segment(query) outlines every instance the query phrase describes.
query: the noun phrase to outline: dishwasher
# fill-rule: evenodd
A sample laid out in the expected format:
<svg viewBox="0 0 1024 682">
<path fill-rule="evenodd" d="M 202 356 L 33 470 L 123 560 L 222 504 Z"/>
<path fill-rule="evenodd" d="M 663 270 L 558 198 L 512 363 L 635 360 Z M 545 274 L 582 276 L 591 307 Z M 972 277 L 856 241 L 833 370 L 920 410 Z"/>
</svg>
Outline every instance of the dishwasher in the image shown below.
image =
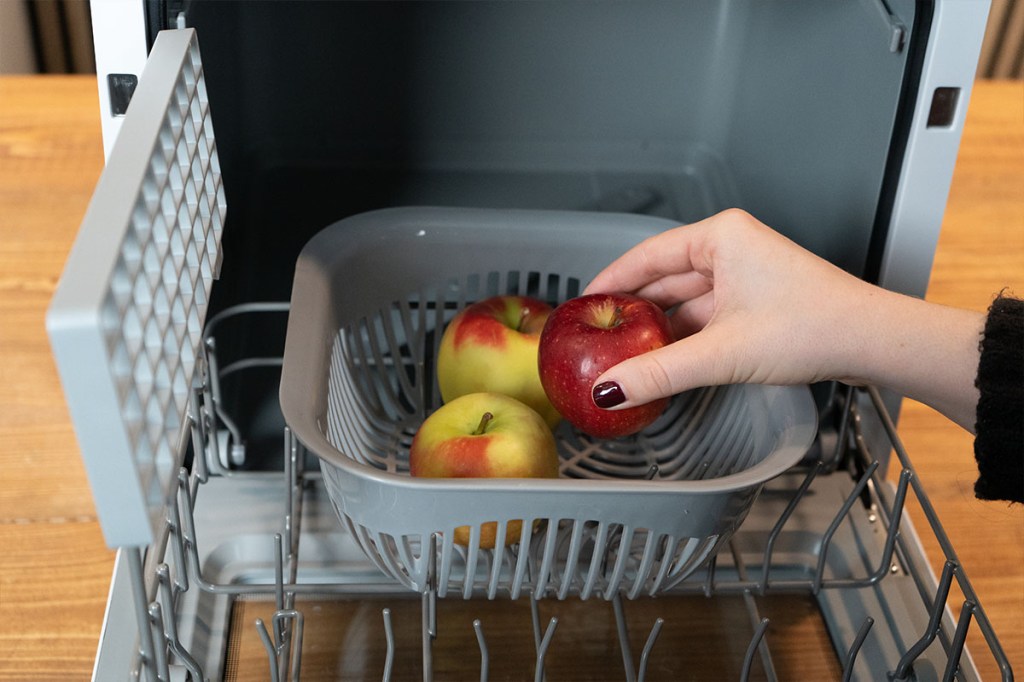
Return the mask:
<svg viewBox="0 0 1024 682">
<path fill-rule="evenodd" d="M 433 359 L 441 330 L 462 305 L 495 294 L 527 294 L 555 304 L 576 295 L 602 266 L 645 236 L 734 207 L 743 208 L 812 251 L 866 280 L 915 296 L 925 292 L 989 6 L 977 0 L 639 0 L 635 2 L 216 2 L 209 0 L 92 2 L 106 163 L 47 315 L 48 331 L 106 541 L 118 553 L 93 675 L 96 680 L 384 679 L 639 680 L 977 680 L 976 657 L 990 657 L 1008 681 L 1013 671 L 895 431 L 901 397 L 868 386 L 718 387 L 678 395 L 660 420 L 639 435 L 605 443 L 559 426 L 560 478 L 548 481 L 431 482 L 408 477 L 408 443 L 419 421 L 438 405 Z M 946 561 L 936 576 L 924 556 L 919 533 L 937 537 Z M 479 524 L 494 521 L 509 543 L 488 549 L 479 540 Z M 453 543 L 450 530 L 461 521 L 473 527 L 466 546 Z M 928 525 L 914 528 L 904 509 L 914 499 Z M 968 629 L 981 630 L 983 647 L 965 649 Z M 512 519 L 534 519 L 514 537 Z"/>
</svg>

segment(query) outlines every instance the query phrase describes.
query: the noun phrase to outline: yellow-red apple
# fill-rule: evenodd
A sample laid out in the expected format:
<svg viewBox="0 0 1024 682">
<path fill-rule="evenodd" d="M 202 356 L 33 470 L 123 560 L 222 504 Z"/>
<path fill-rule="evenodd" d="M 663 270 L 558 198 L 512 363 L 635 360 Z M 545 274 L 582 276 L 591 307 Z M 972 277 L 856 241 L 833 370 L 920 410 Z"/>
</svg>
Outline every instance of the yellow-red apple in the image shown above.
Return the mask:
<svg viewBox="0 0 1024 682">
<path fill-rule="evenodd" d="M 561 418 L 546 396 L 538 374 L 537 350 L 541 331 L 552 308 L 544 302 L 524 296 L 507 295 L 493 297 L 471 304 L 459 312 L 446 328 L 442 338 L 437 357 L 437 377 L 442 399 L 446 402 L 463 395 L 479 392 L 497 392 L 518 399 L 537 411 L 553 429 Z"/>
<path fill-rule="evenodd" d="M 555 441 L 550 428 L 536 411 L 516 399 L 497 393 L 474 393 L 459 397 L 445 404 L 427 418 L 416 432 L 409 453 L 410 474 L 417 477 L 446 478 L 553 478 L 558 477 L 559 463 Z M 480 547 L 494 548 L 496 540 L 497 522 L 482 523 Z M 509 520 L 504 544 L 518 543 L 522 529 L 522 520 Z M 469 545 L 469 526 L 460 526 L 455 530 L 454 541 L 462 545 Z"/>
</svg>

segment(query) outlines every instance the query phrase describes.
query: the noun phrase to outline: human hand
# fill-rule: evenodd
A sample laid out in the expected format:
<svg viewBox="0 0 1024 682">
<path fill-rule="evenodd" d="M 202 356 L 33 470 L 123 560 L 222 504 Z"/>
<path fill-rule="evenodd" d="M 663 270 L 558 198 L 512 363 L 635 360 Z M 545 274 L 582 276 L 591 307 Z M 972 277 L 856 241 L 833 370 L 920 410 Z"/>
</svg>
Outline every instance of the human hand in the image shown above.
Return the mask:
<svg viewBox="0 0 1024 682">
<path fill-rule="evenodd" d="M 613 262 L 592 281 L 583 293 L 622 291 L 643 296 L 669 311 L 676 343 L 630 359 L 606 371 L 595 383 L 594 400 L 602 408 L 625 408 L 701 386 L 735 383 L 800 384 L 828 380 L 885 385 L 937 407 L 969 428 L 973 413 L 973 373 L 977 367 L 977 340 L 982 318 L 974 313 L 947 309 L 886 291 L 856 278 L 777 233 L 743 211 L 731 209 L 691 225 L 679 227 L 647 239 Z"/>
</svg>

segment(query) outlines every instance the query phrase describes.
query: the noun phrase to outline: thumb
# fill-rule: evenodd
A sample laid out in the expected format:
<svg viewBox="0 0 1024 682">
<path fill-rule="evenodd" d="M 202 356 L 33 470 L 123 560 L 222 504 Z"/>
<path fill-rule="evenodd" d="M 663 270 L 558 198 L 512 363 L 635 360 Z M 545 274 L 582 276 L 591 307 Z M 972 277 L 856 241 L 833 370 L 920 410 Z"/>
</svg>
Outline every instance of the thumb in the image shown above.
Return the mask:
<svg viewBox="0 0 1024 682">
<path fill-rule="evenodd" d="M 666 346 L 625 360 L 603 373 L 594 383 L 594 401 L 598 406 L 609 409 L 621 409 L 640 405 L 698 387 L 731 383 L 735 374 L 730 368 L 727 347 L 728 336 L 712 325 L 697 333 Z"/>
</svg>

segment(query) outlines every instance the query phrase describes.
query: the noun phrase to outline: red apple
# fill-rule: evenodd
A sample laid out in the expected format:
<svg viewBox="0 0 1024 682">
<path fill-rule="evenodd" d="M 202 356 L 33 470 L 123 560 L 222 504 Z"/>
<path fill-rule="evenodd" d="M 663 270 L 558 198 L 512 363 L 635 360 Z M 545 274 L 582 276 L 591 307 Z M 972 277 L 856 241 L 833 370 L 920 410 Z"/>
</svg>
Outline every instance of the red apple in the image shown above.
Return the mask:
<svg viewBox="0 0 1024 682">
<path fill-rule="evenodd" d="M 480 392 L 495 392 L 505 394 L 524 402 L 539 413 L 552 429 L 562 419 L 546 396 L 538 374 L 537 350 L 541 331 L 552 308 L 546 303 L 529 297 L 508 295 L 493 297 L 471 304 L 459 312 L 446 328 L 439 347 L 437 362 L 437 378 L 442 399 L 446 402 L 463 395 Z"/>
<path fill-rule="evenodd" d="M 414 436 L 409 455 L 410 475 L 419 477 L 442 478 L 557 478 L 559 468 L 559 460 L 553 434 L 541 416 L 534 410 L 516 399 L 497 393 L 474 393 L 459 397 L 445 404 L 429 416 L 421 425 Z M 480 547 L 493 548 L 496 542 L 497 522 L 487 522 L 481 525 Z M 505 545 L 509 545 L 519 541 L 523 520 L 510 520 L 507 524 Z M 454 542 L 463 545 L 469 544 L 469 526 L 461 526 L 455 529 Z"/>
<path fill-rule="evenodd" d="M 636 433 L 657 419 L 668 404 L 668 398 L 642 405 L 616 410 L 600 409 L 593 401 L 592 388 L 596 379 L 608 369 L 626 359 L 664 346 L 673 342 L 668 318 L 660 308 L 648 300 L 628 294 L 592 294 L 571 299 L 557 307 L 548 319 L 542 333 L 538 352 L 539 372 L 547 396 L 563 417 L 583 432 L 599 438 L 613 438 Z"/>
</svg>

